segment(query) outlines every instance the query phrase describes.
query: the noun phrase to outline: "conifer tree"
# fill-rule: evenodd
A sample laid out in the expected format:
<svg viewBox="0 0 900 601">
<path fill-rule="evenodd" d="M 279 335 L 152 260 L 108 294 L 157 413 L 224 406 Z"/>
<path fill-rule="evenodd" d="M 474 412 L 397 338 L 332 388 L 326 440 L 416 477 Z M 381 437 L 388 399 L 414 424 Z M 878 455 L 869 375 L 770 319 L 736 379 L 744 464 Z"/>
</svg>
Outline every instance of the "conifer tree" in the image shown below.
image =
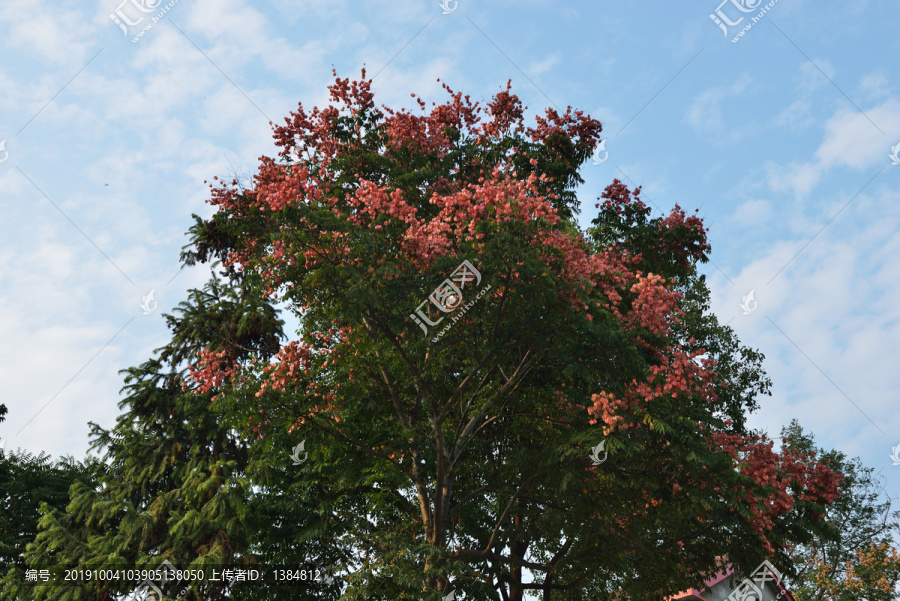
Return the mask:
<svg viewBox="0 0 900 601">
<path fill-rule="evenodd" d="M 40 531 L 23 557 L 29 568 L 156 569 L 164 559 L 179 569 L 223 569 L 253 566 L 253 549 L 276 545 L 266 522 L 273 503 L 280 500 L 281 508 L 299 517 L 304 509 L 278 495 L 253 494 L 246 471 L 248 460 L 246 446 L 223 404 L 215 405 L 208 395 L 197 395 L 185 390 L 183 375 L 189 360 L 202 350 L 221 350 L 236 359 L 267 358 L 277 349 L 282 324 L 274 308 L 240 283 L 212 280 L 201 290 L 193 290 L 172 315 L 165 315 L 173 339 L 142 365 L 125 370 L 123 411 L 111 431 L 92 424 L 92 447 L 105 452 L 106 470 L 99 483 L 79 482 L 72 487 L 71 504 L 44 505 Z M 130 591 L 136 583 L 81 583 L 77 586 L 36 587 L 13 585 L 22 579 L 7 577 L 4 598 L 29 597 L 33 591 L 35 599 L 113 599 Z M 202 582 L 188 592 L 188 599 L 242 598 L 253 599 L 301 598 L 286 590 L 276 594 Z M 296 559 L 296 552 L 281 552 L 281 559 Z"/>
<path fill-rule="evenodd" d="M 27 545 L 36 538 L 41 513 L 52 510 L 62 512 L 68 503 L 70 487 L 76 483 L 86 486 L 94 486 L 104 466 L 93 457 L 79 463 L 72 457 L 63 457 L 54 461 L 46 452 L 35 455 L 27 451 L 15 451 L 11 449 L 0 449 L 0 542 L 0 578 L 10 573 L 10 578 L 20 577 L 25 568 L 24 555 Z M 0 423 L 4 422 L 7 408 L 0 403 Z"/>
</svg>

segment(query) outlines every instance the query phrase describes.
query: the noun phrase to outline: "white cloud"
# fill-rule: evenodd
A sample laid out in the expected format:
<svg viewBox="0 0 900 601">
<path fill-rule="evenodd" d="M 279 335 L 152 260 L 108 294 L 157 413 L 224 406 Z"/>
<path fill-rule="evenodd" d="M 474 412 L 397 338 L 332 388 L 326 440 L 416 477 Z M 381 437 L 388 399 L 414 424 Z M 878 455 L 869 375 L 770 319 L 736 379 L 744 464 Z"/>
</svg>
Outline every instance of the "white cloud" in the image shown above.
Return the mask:
<svg viewBox="0 0 900 601">
<path fill-rule="evenodd" d="M 720 144 L 727 142 L 733 143 L 738 141 L 750 133 L 752 127 L 746 124 L 738 125 L 732 124 L 727 126 L 724 120 L 722 107 L 723 101 L 743 95 L 748 89 L 753 80 L 748 74 L 744 73 L 728 86 L 719 86 L 708 89 L 696 96 L 687 111 L 686 118 L 687 123 L 693 127 L 698 134 L 709 139 L 715 143 Z"/>
<path fill-rule="evenodd" d="M 770 220 L 772 215 L 772 205 L 770 201 L 759 199 L 755 200 L 749 200 L 739 205 L 732 216 L 735 221 L 743 225 L 753 226 L 763 224 Z"/>
<path fill-rule="evenodd" d="M 879 106 L 864 109 L 865 114 L 850 108 L 840 109 L 827 121 L 823 140 L 815 152 L 815 160 L 800 162 L 795 161 L 785 165 L 770 161 L 765 164 L 768 184 L 771 190 L 778 192 L 790 191 L 798 198 L 805 198 L 830 170 L 836 167 L 847 167 L 857 170 L 872 169 L 880 165 L 890 165 L 888 155 L 895 140 L 900 142 L 900 103 L 890 98 Z"/>
<path fill-rule="evenodd" d="M 835 77 L 835 69 L 827 59 L 815 58 L 812 62 L 806 59 L 802 59 L 797 73 L 794 78 L 797 91 L 806 95 L 817 93 L 821 94 L 821 91 L 832 86 L 829 80 L 833 81 Z"/>
<path fill-rule="evenodd" d="M 886 76 L 881 73 L 873 73 L 863 76 L 860 85 L 860 90 L 869 102 L 874 102 L 889 97 L 891 93 L 890 88 L 890 82 Z"/>
<path fill-rule="evenodd" d="M 846 166 L 857 169 L 866 169 L 881 163 L 889 162 L 886 158 L 892 144 L 900 140 L 900 102 L 890 99 L 878 106 L 864 110 L 865 115 L 855 109 L 849 108 L 840 111 L 831 118 L 826 125 L 825 139 L 815 154 L 820 166 L 827 169 L 836 166 Z"/>
<path fill-rule="evenodd" d="M 550 70 L 560 62 L 560 57 L 559 53 L 553 53 L 539 61 L 530 63 L 526 72 L 533 76 L 540 75 Z"/>
<path fill-rule="evenodd" d="M 816 122 L 811 110 L 812 106 L 810 101 L 805 99 L 797 99 L 777 116 L 774 123 L 779 129 L 787 129 L 795 133 L 801 132 L 810 129 Z"/>
<path fill-rule="evenodd" d="M 772 161 L 766 161 L 763 166 L 767 174 L 767 182 L 771 190 L 778 192 L 791 191 L 795 197 L 806 198 L 810 192 L 819 182 L 822 176 L 822 168 L 817 164 L 792 162 L 787 165 L 781 165 Z"/>
<path fill-rule="evenodd" d="M 832 225 L 802 251 L 807 240 L 802 237 L 768 246 L 754 246 L 754 257 L 733 277 L 734 286 L 712 271 L 713 310 L 734 327 L 744 344 L 759 348 L 767 355 L 766 368 L 775 383 L 773 397 L 761 399 L 762 409 L 750 423 L 774 433 L 793 418 L 830 440 L 842 440 L 843 449 L 855 456 L 890 443 L 862 412 L 888 434 L 900 429 L 900 417 L 895 410 L 896 341 L 900 335 L 900 266 L 893 259 L 900 247 L 900 195 L 886 185 L 872 192 L 874 205 L 884 208 L 875 222 L 862 218 L 870 213 L 865 204 L 851 205 L 844 223 Z M 741 297 L 755 287 L 758 310 L 744 317 L 739 308 Z M 795 254 L 796 258 L 771 284 L 767 283 Z M 847 396 L 863 410 L 856 409 Z"/>
<path fill-rule="evenodd" d="M 333 31 L 334 36 L 326 41 L 321 38 L 314 40 L 290 40 L 272 35 L 272 23 L 261 13 L 243 0 L 198 0 L 189 14 L 186 33 L 202 48 L 206 47 L 203 41 L 212 41 L 216 44 L 204 52 L 227 74 L 237 72 L 250 61 L 260 61 L 270 72 L 290 74 L 311 72 L 322 68 L 322 59 L 325 51 L 349 36 L 361 36 L 365 31 L 365 26 L 357 23 L 344 23 L 342 29 Z M 201 39 L 193 39 L 194 34 L 199 34 Z"/>
<path fill-rule="evenodd" d="M 4 31 L 5 38 L 4 42 L 15 47 L 21 52 L 69 68 L 79 68 L 97 50 L 94 43 L 86 38 L 94 33 L 95 29 L 82 11 L 62 6 L 57 2 L 45 2 L 38 0 L 24 0 L 0 5 L 0 30 Z"/>
</svg>

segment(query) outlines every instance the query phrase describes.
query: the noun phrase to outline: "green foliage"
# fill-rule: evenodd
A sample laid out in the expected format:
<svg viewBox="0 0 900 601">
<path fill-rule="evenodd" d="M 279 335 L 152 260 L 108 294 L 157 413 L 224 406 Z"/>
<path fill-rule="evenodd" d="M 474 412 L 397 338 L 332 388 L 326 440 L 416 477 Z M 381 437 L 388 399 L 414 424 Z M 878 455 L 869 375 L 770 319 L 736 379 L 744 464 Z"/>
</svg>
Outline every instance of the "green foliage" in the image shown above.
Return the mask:
<svg viewBox="0 0 900 601">
<path fill-rule="evenodd" d="M 0 514 L 0 569 L 0 576 L 7 573 L 21 575 L 25 568 L 25 553 L 27 545 L 33 541 L 38 533 L 41 514 L 51 511 L 64 511 L 69 501 L 69 489 L 95 486 L 104 469 L 104 465 L 92 457 L 78 463 L 71 457 L 64 457 L 54 461 L 50 456 L 44 453 L 37 455 L 24 451 L 0 450 L 0 506 L 3 510 Z M 0 423 L 7 412 L 5 405 L 0 405 Z M 0 598 L 3 598 L 2 581 L 0 581 Z"/>
<path fill-rule="evenodd" d="M 885 497 L 883 483 L 874 473 L 874 468 L 864 466 L 859 458 L 849 458 L 842 452 L 817 447 L 812 434 L 807 434 L 795 419 L 781 431 L 786 445 L 807 453 L 816 453 L 837 471 L 845 476 L 840 485 L 840 497 L 825 510 L 825 529 L 807 534 L 805 540 L 792 551 L 786 571 L 798 601 L 847 601 L 860 598 L 889 601 L 894 599 L 893 587 L 900 579 L 900 560 L 890 558 L 900 534 L 900 511 L 892 510 L 891 500 Z M 873 553 L 873 545 L 879 550 Z"/>
<path fill-rule="evenodd" d="M 385 229 L 359 227 L 329 204 L 295 200 L 272 212 L 256 203 L 260 190 L 236 189 L 210 220 L 195 219 L 184 263 L 223 261 L 228 282 L 214 281 L 191 294 L 167 320 L 172 339 L 144 364 L 126 370 L 122 413 L 111 431 L 92 424 L 93 446 L 104 453 L 105 470 L 97 483 L 75 483 L 67 508 L 45 506 L 38 531 L 24 554 L 25 566 L 157 567 L 164 558 L 180 569 L 292 565 L 333 567 L 339 581 L 303 588 L 195 583 L 187 599 L 441 599 L 453 589 L 467 598 L 520 601 L 526 589 L 556 601 L 655 599 L 693 584 L 726 553 L 737 563 L 755 565 L 766 549 L 753 520 L 773 489 L 736 470 L 735 460 L 717 446 L 711 432 L 745 435 L 745 415 L 769 388 L 759 352 L 741 346 L 733 332 L 709 313 L 709 291 L 696 269 L 708 250 L 700 223 L 677 213 L 655 221 L 614 182 L 611 195 L 625 210 L 604 207 L 583 239 L 576 235 L 578 167 L 588 158 L 599 126 L 584 125 L 582 137 L 545 123 L 534 137 L 521 127 L 518 99 L 502 92 L 492 106 L 493 136 L 446 126 L 449 147 L 428 152 L 401 138 L 398 142 L 374 104 L 334 114 L 314 135 L 338 148 L 327 161 L 312 140 L 302 165 L 279 169 L 267 158 L 257 187 L 284 191 L 294 173 L 328 167 L 327 197 L 343 207 L 364 180 L 397 189 L 424 221 L 438 214 L 432 196 L 463 190 L 501 164 L 510 178 L 523 182 L 532 174 L 553 176 L 535 184 L 563 218 L 484 219 L 472 225 L 479 238 L 461 240 L 426 266 L 398 256 L 407 230 L 384 211 L 371 219 Z M 593 276 L 577 259 L 610 247 L 629 252 L 639 273 L 657 273 L 681 295 L 682 319 L 664 333 L 624 325 L 609 303 L 568 273 Z M 605 430 L 587 414 L 596 394 L 611 393 L 622 399 L 670 360 L 699 349 L 719 364 L 712 382 L 718 395 L 688 385 L 625 410 L 630 428 Z M 463 259 L 475 261 L 492 292 L 437 343 L 420 332 L 407 316 Z M 817 525 L 816 506 L 795 489 L 796 509 L 775 519 L 769 530 L 778 544 L 804 540 Z M 38 588 L 36 600 L 112 599 L 132 586 L 93 583 L 82 586 Z M 282 348 L 283 326 L 269 297 L 276 287 L 302 326 L 295 340 Z M 621 285 L 623 313 L 637 314 L 639 276 Z M 593 466 L 586 455 L 604 439 L 609 460 Z M 2 599 L 29 594 L 8 576 Z M 290 451 L 303 441 L 308 457 L 293 465 Z M 318 252 L 326 259 L 310 267 L 299 257 Z M 589 303 L 590 316 L 573 308 L 575 299 Z"/>
<path fill-rule="evenodd" d="M 92 424 L 93 447 L 105 452 L 99 481 L 79 481 L 72 485 L 70 506 L 66 507 L 68 485 L 55 484 L 70 473 L 52 471 L 44 458 L 19 460 L 19 470 L 29 477 L 17 479 L 17 487 L 34 498 L 53 502 L 43 505 L 40 534 L 36 533 L 37 503 L 31 503 L 35 526 L 16 534 L 18 565 L 36 569 L 55 567 L 156 569 L 164 558 L 180 569 L 219 569 L 251 566 L 250 548 L 271 536 L 265 521 L 272 498 L 254 497 L 245 471 L 248 459 L 245 442 L 239 438 L 227 407 L 211 403 L 208 395 L 197 395 L 182 390 L 184 367 L 207 344 L 229 349 L 234 358 L 267 358 L 278 345 L 281 325 L 273 308 L 245 290 L 213 281 L 201 290 L 196 290 L 176 309 L 177 317 L 165 316 L 172 331 L 172 341 L 141 366 L 125 370 L 125 397 L 119 405 L 124 411 L 111 431 Z M 37 588 L 34 599 L 104 599 L 130 591 L 136 583 L 89 583 L 73 586 Z M 29 595 L 19 572 L 7 575 L 2 599 Z M 238 586 L 230 593 L 248 599 L 294 598 L 281 591 L 281 598 L 255 589 L 252 594 Z M 222 592 L 207 584 L 190 591 L 188 598 L 219 598 Z"/>
</svg>

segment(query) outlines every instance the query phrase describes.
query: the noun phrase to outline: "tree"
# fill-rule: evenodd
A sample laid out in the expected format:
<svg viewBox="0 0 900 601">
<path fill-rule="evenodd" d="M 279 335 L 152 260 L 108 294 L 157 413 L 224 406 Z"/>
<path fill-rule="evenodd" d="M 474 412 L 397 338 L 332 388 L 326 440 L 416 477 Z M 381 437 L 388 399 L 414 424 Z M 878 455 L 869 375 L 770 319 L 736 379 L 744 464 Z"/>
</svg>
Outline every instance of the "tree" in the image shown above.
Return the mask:
<svg viewBox="0 0 900 601">
<path fill-rule="evenodd" d="M 29 568 L 50 565 L 153 567 L 166 558 L 179 568 L 287 564 L 335 568 L 340 580 L 301 589 L 232 587 L 197 581 L 186 594 L 193 599 L 441 599 L 453 591 L 467 598 L 520 601 L 527 590 L 555 601 L 622 598 L 654 599 L 695 584 L 726 553 L 737 565 L 754 567 L 762 557 L 788 558 L 786 549 L 824 528 L 823 511 L 836 497 L 840 476 L 800 448 L 774 453 L 771 441 L 745 429 L 745 414 L 769 388 L 760 353 L 745 347 L 709 313 L 709 293 L 696 268 L 710 250 L 701 220 L 676 207 L 667 217 L 653 219 L 636 191 L 615 180 L 604 192 L 591 228 L 581 233 L 576 225 L 578 168 L 590 155 L 603 127 L 581 112 L 547 110 L 533 128 L 523 126 L 524 108 L 508 86 L 483 108 L 445 86 L 452 99 L 423 115 L 376 107 L 364 71 L 362 82 L 337 79 L 330 89 L 333 106 L 307 114 L 301 105 L 274 133 L 281 157 L 263 159 L 251 186 L 221 183 L 210 187 L 217 211 L 208 221 L 196 217 L 184 263 L 221 262 L 228 280 L 194 292 L 169 323 L 173 336 L 156 358 L 127 371 L 123 413 L 110 433 L 94 425 L 93 438 L 110 465 L 99 490 L 75 487 L 67 511 L 47 511 L 25 559 Z M 128 588 L 98 585 L 40 590 L 39 599 L 109 599 Z M 300 331 L 285 343 L 273 303 L 280 296 L 300 322 Z"/>
<path fill-rule="evenodd" d="M 895 588 L 900 579 L 900 562 L 894 540 L 900 532 L 900 511 L 891 510 L 891 500 L 883 496 L 883 483 L 874 476 L 874 469 L 863 465 L 858 458 L 850 459 L 842 452 L 818 448 L 812 435 L 805 433 L 799 423 L 795 420 L 782 431 L 784 445 L 812 454 L 817 454 L 830 463 L 843 478 L 839 486 L 839 497 L 827 507 L 825 514 L 826 529 L 817 536 L 791 550 L 791 557 L 794 568 L 791 572 L 791 587 L 799 601 L 846 601 L 863 598 L 872 601 L 891 601 L 896 598 Z"/>
<path fill-rule="evenodd" d="M 802 601 L 815 599 L 825 601 L 855 601 L 862 599 L 869 601 L 895 601 L 897 597 L 897 586 L 900 581 L 900 555 L 895 547 L 887 543 L 872 543 L 867 546 L 855 549 L 852 558 L 842 565 L 818 564 L 809 577 L 809 585 L 798 591 L 797 600 Z M 840 578 L 835 577 L 840 573 Z"/>
<path fill-rule="evenodd" d="M 303 326 L 298 338 L 285 344 L 272 362 L 236 359 L 221 349 L 208 348 L 191 370 L 197 392 L 231 400 L 257 436 L 249 450 L 259 469 L 302 441 L 310 456 L 290 485 L 300 493 L 325 480 L 330 485 L 318 502 L 322 521 L 340 528 L 305 532 L 302 544 L 338 536 L 355 571 L 344 598 L 437 599 L 453 590 L 478 598 L 521 599 L 525 590 L 540 591 L 545 599 L 651 598 L 693 583 L 724 554 L 747 566 L 822 527 L 823 507 L 835 499 L 840 478 L 826 464 L 792 448 L 775 454 L 770 440 L 744 431 L 744 413 L 769 383 L 758 367 L 762 355 L 739 346 L 731 332 L 706 313 L 709 295 L 695 269 L 709 250 L 702 222 L 676 207 L 666 219 L 650 220 L 638 193 L 616 181 L 607 188 L 593 230 L 581 235 L 575 225 L 577 169 L 587 159 L 603 128 L 580 112 L 548 110 L 533 129 L 523 126 L 523 106 L 508 87 L 483 109 L 444 85 L 452 100 L 423 115 L 377 108 L 364 73 L 362 82 L 337 79 L 330 92 L 335 105 L 307 114 L 302 106 L 274 132 L 284 160 L 263 158 L 251 189 L 224 184 L 211 187 L 216 216 L 193 227 L 197 261 L 213 255 L 274 299 L 282 294 Z M 587 452 L 602 442 L 609 461 L 592 466 Z"/>
<path fill-rule="evenodd" d="M 263 359 L 278 349 L 282 324 L 271 304 L 261 300 L 261 293 L 249 294 L 239 279 L 230 283 L 212 280 L 201 290 L 193 290 L 172 315 L 165 315 L 173 339 L 142 365 L 125 370 L 123 413 L 109 432 L 92 423 L 92 447 L 103 450 L 107 468 L 99 483 L 78 483 L 71 489 L 71 504 L 63 510 L 65 503 L 43 507 L 39 533 L 21 556 L 30 568 L 157 569 L 165 559 L 179 569 L 215 569 L 252 567 L 251 546 L 261 546 L 269 559 L 295 560 L 298 554 L 272 553 L 266 547 L 278 533 L 272 533 L 266 520 L 276 495 L 254 495 L 244 471 L 247 465 L 246 444 L 236 434 L 227 405 L 212 403 L 209 396 L 183 391 L 185 366 L 206 344 L 228 349 L 236 360 L 254 352 Z M 130 592 L 139 582 L 95 581 L 66 586 L 25 587 L 20 574 L 9 574 L 2 598 L 69 599 L 109 600 Z M 239 585 L 227 587 L 222 583 L 199 582 L 184 599 L 240 598 L 245 599 L 313 599 L 311 595 L 293 595 L 291 590 L 271 591 Z M 300 517 L 304 507 L 281 498 L 281 510 Z"/>
<path fill-rule="evenodd" d="M 90 458 L 83 462 L 76 462 L 71 456 L 54 460 L 44 452 L 36 456 L 26 451 L 0 450 L 0 506 L 4 509 L 0 514 L 0 566 L 4 567 L 2 574 L 9 572 L 20 573 L 25 568 L 24 555 L 27 544 L 34 540 L 37 533 L 40 513 L 49 509 L 63 510 L 68 503 L 70 487 L 77 483 L 86 486 L 94 485 L 103 467 L 96 459 Z M 0 403 L 0 422 L 4 421 L 7 408 Z"/>
</svg>

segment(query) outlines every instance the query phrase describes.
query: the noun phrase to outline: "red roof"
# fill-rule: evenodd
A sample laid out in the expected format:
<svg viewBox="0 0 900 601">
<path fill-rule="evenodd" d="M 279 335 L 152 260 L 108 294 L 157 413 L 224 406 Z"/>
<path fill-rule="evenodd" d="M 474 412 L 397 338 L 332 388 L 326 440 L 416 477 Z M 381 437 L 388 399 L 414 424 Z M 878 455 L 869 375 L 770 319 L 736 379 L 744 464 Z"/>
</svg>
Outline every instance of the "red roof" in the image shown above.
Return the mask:
<svg viewBox="0 0 900 601">
<path fill-rule="evenodd" d="M 667 599 L 666 601 L 706 601 L 702 595 L 702 591 L 691 588 Z M 704 580 L 704 589 L 708 589 L 720 582 L 734 573 L 733 567 L 729 564 L 724 569 L 713 576 Z"/>
<path fill-rule="evenodd" d="M 665 600 L 668 601 L 708 601 L 702 594 L 734 573 L 733 568 L 729 563 L 724 570 L 711 577 L 704 580 L 704 590 L 700 590 L 692 588 L 681 592 Z M 775 583 L 780 592 L 784 594 L 780 597 L 786 601 L 796 601 L 793 597 L 780 582 L 780 578 L 776 578 Z"/>
</svg>

